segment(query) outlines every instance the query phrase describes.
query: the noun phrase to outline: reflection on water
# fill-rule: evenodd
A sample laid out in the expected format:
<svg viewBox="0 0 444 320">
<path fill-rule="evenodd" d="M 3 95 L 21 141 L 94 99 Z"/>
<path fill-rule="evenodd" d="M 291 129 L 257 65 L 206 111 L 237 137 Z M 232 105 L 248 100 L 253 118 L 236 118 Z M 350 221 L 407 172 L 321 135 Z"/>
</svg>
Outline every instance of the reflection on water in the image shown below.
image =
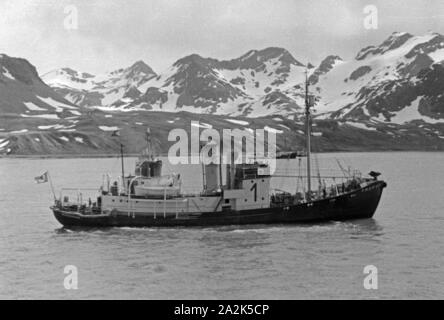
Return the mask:
<svg viewBox="0 0 444 320">
<path fill-rule="evenodd" d="M 436 178 L 436 172 L 444 172 L 444 153 L 404 153 L 401 158 L 398 153 L 360 153 L 346 155 L 330 154 L 320 156 L 320 160 L 337 157 L 350 159 L 348 164 L 367 172 L 373 169 L 382 172 L 389 185 L 385 190 L 374 219 L 301 225 L 272 225 L 178 228 L 84 228 L 68 229 L 60 226 L 49 209 L 52 199 L 47 185 L 37 185 L 32 182 L 33 177 L 49 168 L 56 187 L 71 186 L 97 187 L 105 167 L 117 176 L 120 168 L 118 159 L 58 159 L 52 160 L 0 159 L 0 203 L 0 254 L 0 298 L 62 298 L 77 299 L 103 298 L 190 299 L 201 298 L 216 299 L 261 298 L 265 299 L 338 298 L 444 298 L 443 273 L 444 258 L 443 207 L 444 184 Z M 79 290 L 67 292 L 63 286 L 63 267 L 69 264 L 77 266 L 79 271 Z M 368 291 L 363 288 L 363 268 L 370 264 L 378 267 L 380 290 Z M 198 188 L 200 175 L 192 170 L 177 168 L 169 168 L 182 174 L 186 182 Z M 126 159 L 126 167 L 132 167 L 134 159 Z M 296 168 L 291 162 L 279 164 Z M 291 190 L 295 183 L 282 186 Z"/>
</svg>

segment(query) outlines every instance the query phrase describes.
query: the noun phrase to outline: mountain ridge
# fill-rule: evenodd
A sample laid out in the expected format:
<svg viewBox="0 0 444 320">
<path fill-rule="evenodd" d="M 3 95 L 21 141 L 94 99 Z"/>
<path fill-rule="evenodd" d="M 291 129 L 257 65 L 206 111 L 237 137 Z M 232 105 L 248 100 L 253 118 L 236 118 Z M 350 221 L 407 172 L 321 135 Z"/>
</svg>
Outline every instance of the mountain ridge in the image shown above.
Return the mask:
<svg viewBox="0 0 444 320">
<path fill-rule="evenodd" d="M 148 126 L 158 133 L 164 149 L 168 147 L 168 130 L 177 127 L 190 127 L 188 121 L 205 121 L 204 126 L 219 129 L 237 127 L 241 129 L 266 127 L 277 132 L 278 150 L 283 151 L 304 143 L 304 83 L 306 72 L 311 83 L 310 92 L 316 100 L 313 123 L 315 147 L 316 151 L 412 150 L 444 150 L 444 37 L 434 33 L 418 36 L 397 31 L 379 44 L 363 48 L 352 59 L 344 60 L 336 55 L 329 55 L 317 65 L 303 65 L 284 48 L 274 47 L 249 51 L 233 59 L 220 60 L 192 54 L 179 59 L 159 75 L 143 61 L 137 61 L 129 66 L 100 75 L 77 71 L 68 67 L 51 71 L 40 78 L 34 66 L 25 59 L 0 55 L 0 149 L 0 154 L 9 155 L 43 154 L 112 153 L 118 151 L 119 143 L 110 136 L 112 131 L 121 130 L 124 136 L 134 137 L 126 141 L 128 152 L 135 152 L 143 141 L 144 127 Z"/>
<path fill-rule="evenodd" d="M 313 86 L 313 93 L 316 97 L 318 116 L 363 121 L 391 121 L 393 108 L 389 106 L 382 109 L 373 106 L 371 111 L 361 107 L 365 104 L 374 105 L 386 96 L 377 93 L 400 84 L 410 87 L 416 76 L 423 70 L 430 72 L 432 65 L 444 63 L 443 43 L 444 37 L 437 33 L 431 33 L 421 36 L 415 36 L 406 32 L 394 32 L 378 45 L 372 45 L 358 51 L 354 59 L 346 61 L 336 55 L 329 55 L 316 66 L 301 64 L 286 48 L 274 47 L 250 50 L 236 58 L 221 60 L 193 53 L 177 60 L 166 70 L 141 83 L 136 81 L 122 92 L 113 96 L 104 103 L 97 98 L 97 92 L 84 93 L 85 106 L 96 107 L 103 110 L 130 111 L 140 110 L 174 112 L 186 111 L 190 112 L 236 116 L 256 117 L 282 115 L 298 118 L 303 113 L 304 95 L 303 89 L 304 73 L 308 68 L 309 80 Z M 58 88 L 53 82 L 52 86 L 62 95 L 69 99 L 69 93 L 66 89 Z M 420 115 L 425 109 L 435 110 L 440 107 L 435 104 L 428 108 L 421 108 Z M 396 98 L 387 97 L 387 101 L 395 102 Z M 404 104 L 401 108 L 407 108 L 409 104 Z M 441 118 L 441 112 L 435 114 Z M 348 68 L 348 72 L 341 71 Z M 70 100 L 74 103 L 79 100 Z"/>
</svg>

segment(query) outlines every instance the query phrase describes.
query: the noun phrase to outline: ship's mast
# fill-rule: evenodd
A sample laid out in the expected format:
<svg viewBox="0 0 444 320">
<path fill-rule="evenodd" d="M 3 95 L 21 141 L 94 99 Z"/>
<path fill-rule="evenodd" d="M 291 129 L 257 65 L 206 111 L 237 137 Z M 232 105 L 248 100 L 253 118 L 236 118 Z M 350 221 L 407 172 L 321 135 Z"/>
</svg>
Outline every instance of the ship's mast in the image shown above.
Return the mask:
<svg viewBox="0 0 444 320">
<path fill-rule="evenodd" d="M 119 139 L 120 149 L 121 166 L 122 180 L 122 185 L 123 189 L 125 189 L 124 172 L 124 159 L 123 144 L 121 139 Z M 114 137 L 120 137 L 120 131 L 118 130 L 114 130 L 111 136 Z"/>
<path fill-rule="evenodd" d="M 145 150 L 142 151 L 142 155 L 150 160 L 154 160 L 156 157 L 154 145 L 153 146 L 151 135 L 151 131 L 149 127 L 147 127 L 145 135 L 146 145 L 146 146 Z"/>
<path fill-rule="evenodd" d="M 310 112 L 311 102 L 309 96 L 309 90 L 308 71 L 306 71 L 305 92 L 305 107 L 306 129 L 306 141 L 307 163 L 307 192 L 309 197 L 309 201 L 311 198 L 311 165 L 310 161 L 311 149 L 311 133 Z"/>
<path fill-rule="evenodd" d="M 125 190 L 124 172 L 124 158 L 123 145 L 124 144 L 120 143 L 121 162 L 122 179 L 122 184 Z"/>
</svg>

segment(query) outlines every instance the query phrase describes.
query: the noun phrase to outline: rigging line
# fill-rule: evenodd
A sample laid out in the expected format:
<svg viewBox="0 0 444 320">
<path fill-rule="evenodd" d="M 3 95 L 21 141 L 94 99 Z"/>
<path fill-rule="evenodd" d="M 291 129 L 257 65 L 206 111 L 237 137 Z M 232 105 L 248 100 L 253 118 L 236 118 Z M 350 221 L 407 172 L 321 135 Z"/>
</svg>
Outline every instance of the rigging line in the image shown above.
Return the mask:
<svg viewBox="0 0 444 320">
<path fill-rule="evenodd" d="M 340 169 L 341 170 L 344 177 L 345 178 L 347 178 L 347 174 L 345 170 L 341 164 L 339 159 L 338 161 L 338 158 L 335 157 L 335 159 Z"/>
<path fill-rule="evenodd" d="M 351 161 L 347 161 L 347 159 L 343 156 L 342 155 L 341 160 L 346 166 L 347 168 L 348 169 L 353 167 L 350 162 Z M 347 171 L 348 173 L 348 170 Z"/>
<path fill-rule="evenodd" d="M 348 174 L 346 168 L 347 164 L 344 158 L 343 157 L 338 155 L 335 159 L 338 164 L 339 168 L 340 168 L 344 175 L 344 177 L 348 177 Z"/>
</svg>

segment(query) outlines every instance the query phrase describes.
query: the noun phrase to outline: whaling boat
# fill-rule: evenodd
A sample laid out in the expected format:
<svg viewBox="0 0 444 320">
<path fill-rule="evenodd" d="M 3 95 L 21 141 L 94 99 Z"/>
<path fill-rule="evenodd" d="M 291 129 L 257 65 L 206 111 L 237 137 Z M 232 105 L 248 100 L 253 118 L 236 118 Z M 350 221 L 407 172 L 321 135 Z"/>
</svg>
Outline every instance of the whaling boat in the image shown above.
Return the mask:
<svg viewBox="0 0 444 320">
<path fill-rule="evenodd" d="M 162 175 L 162 161 L 155 157 L 149 133 L 147 137 L 147 148 L 136 164 L 135 175 L 124 175 L 122 154 L 122 175 L 120 185 L 117 181 L 110 185 L 109 177 L 105 178 L 96 201 L 84 202 L 80 193 L 73 202 L 62 193 L 51 208 L 57 220 L 63 225 L 69 227 L 81 226 L 94 227 L 131 227 L 192 226 L 301 223 L 371 218 L 376 210 L 386 183 L 378 179 L 379 173 L 372 171 L 367 178 L 357 173 L 337 177 L 339 181 L 327 186 L 320 175 L 311 177 L 311 108 L 314 99 L 308 94 L 308 80 L 306 86 L 305 118 L 306 122 L 306 148 L 304 155 L 306 162 L 306 174 L 304 178 L 305 190 L 294 193 L 271 189 L 270 182 L 272 177 L 268 164 L 256 163 L 226 164 L 226 183 L 223 184 L 221 164 L 208 164 L 203 167 L 204 183 L 203 190 L 198 194 L 187 194 L 182 191 L 182 179 L 179 174 Z M 317 189 L 312 188 L 312 177 L 318 178 L 319 183 Z"/>
</svg>

